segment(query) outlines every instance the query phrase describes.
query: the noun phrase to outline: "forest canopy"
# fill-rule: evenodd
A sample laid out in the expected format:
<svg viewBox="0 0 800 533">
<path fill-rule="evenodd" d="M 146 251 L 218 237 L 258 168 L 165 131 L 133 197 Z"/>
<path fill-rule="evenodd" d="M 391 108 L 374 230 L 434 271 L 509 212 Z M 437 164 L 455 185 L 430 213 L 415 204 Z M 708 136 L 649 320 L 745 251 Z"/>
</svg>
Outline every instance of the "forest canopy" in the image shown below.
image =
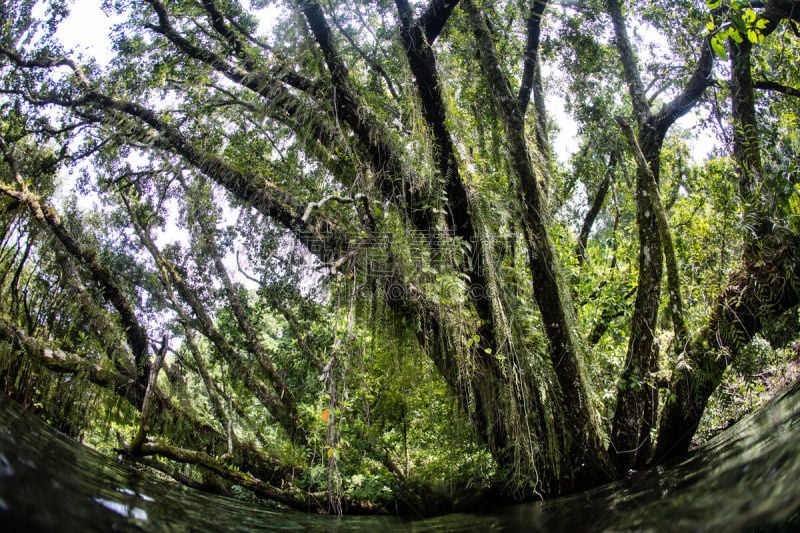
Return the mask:
<svg viewBox="0 0 800 533">
<path fill-rule="evenodd" d="M 118 21 L 109 35 L 110 62 L 68 48 L 57 38 L 72 5 L 58 1 L 4 0 L 0 10 L 0 387 L 74 437 L 192 487 L 326 513 L 396 511 L 424 514 L 583 490 L 686 453 L 702 425 L 737 401 L 717 392 L 763 371 L 767 365 L 796 355 L 800 293 L 800 1 L 453 0 L 391 1 L 106 0 L 101 9 Z"/>
</svg>

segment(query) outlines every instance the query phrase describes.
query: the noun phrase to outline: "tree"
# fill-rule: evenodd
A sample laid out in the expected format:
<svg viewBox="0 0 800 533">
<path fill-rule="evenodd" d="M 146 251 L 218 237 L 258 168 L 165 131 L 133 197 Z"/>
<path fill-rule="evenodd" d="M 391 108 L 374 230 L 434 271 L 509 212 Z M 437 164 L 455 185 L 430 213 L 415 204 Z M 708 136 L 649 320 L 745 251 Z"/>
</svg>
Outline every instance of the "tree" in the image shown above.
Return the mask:
<svg viewBox="0 0 800 533">
<path fill-rule="evenodd" d="M 267 3 L 278 23 L 267 36 L 259 32 L 258 9 L 227 1 L 171 2 L 148 0 L 146 9 L 114 6 L 129 18 L 114 33 L 115 60 L 106 67 L 72 58 L 51 37 L 64 12 L 52 5 L 49 19 L 37 27 L 27 3 L 5 7 L 1 54 L 6 107 L 14 118 L 3 125 L 4 178 L 0 192 L 54 243 L 57 257 L 38 266 L 59 278 L 56 287 L 77 291 L 110 367 L 64 347 L 54 360 L 49 343 L 64 345 L 65 337 L 18 325 L 26 309 L 2 316 L 0 334 L 21 352 L 59 372 L 86 372 L 90 381 L 113 390 L 142 414 L 133 441 L 119 440 L 120 451 L 180 477 L 173 464 L 187 463 L 274 500 L 305 507 L 309 497 L 287 471 L 288 458 L 270 462 L 267 438 L 258 446 L 258 420 L 280 430 L 279 440 L 312 465 L 322 438 L 326 465 L 327 510 L 369 506 L 368 502 L 343 499 L 339 455 L 351 435 L 401 485 L 409 481 L 381 435 L 348 419 L 349 389 L 364 395 L 362 414 L 374 408 L 368 399 L 381 365 L 366 373 L 364 345 L 414 337 L 432 367 L 468 422 L 474 439 L 492 456 L 505 495 L 561 494 L 612 480 L 687 450 L 708 398 L 729 361 L 765 325 L 798 304 L 794 231 L 771 213 L 790 198 L 775 199 L 771 211 L 753 200 L 768 186 L 759 157 L 749 42 L 731 28 L 759 42 L 796 23 L 796 1 L 771 1 L 741 13 L 744 5 L 710 6 L 720 24 L 698 31 L 709 12 L 681 4 L 682 19 L 656 1 L 640 19 L 617 0 L 584 4 L 458 1 Z M 676 199 L 686 181 L 682 168 L 665 177 L 664 144 L 678 118 L 701 105 L 713 78 L 723 31 L 731 40 L 733 144 L 745 217 L 741 264 L 730 257 L 714 268 L 736 268 L 713 306 L 684 301 L 687 257 L 675 246 L 668 203 L 662 200 L 665 179 L 673 180 Z M 570 176 L 553 156 L 542 66 L 547 55 L 568 63 L 565 71 L 585 140 Z M 48 193 L 37 185 L 55 172 L 83 166 L 83 183 L 103 204 L 95 225 L 76 213 L 58 214 Z M 640 62 L 629 32 L 649 19 L 664 21 L 673 38 L 672 65 Z M 603 362 L 596 345 L 621 315 L 630 323 L 613 325 L 617 346 L 626 345 L 622 363 L 610 365 L 617 378 L 615 402 L 599 398 Z M 324 296 L 302 294 L 312 275 L 296 266 L 298 257 L 310 257 L 324 270 Z M 211 422 L 181 404 L 193 382 L 204 391 Z M 582 223 L 570 214 L 579 181 L 596 195 Z M 32 143 L 59 148 L 49 169 L 26 163 Z M 604 231 L 639 252 L 624 258 L 616 244 L 589 241 Z M 158 378 L 171 340 L 181 345 L 164 381 Z M 164 231 L 172 223 L 184 229 L 188 242 L 165 243 Z M 266 335 L 271 321 L 280 321 L 290 346 Z M 668 390 L 661 394 L 657 375 L 675 363 Z M 306 322 L 328 330 L 314 338 L 304 330 L 303 317 L 317 315 Z M 628 99 L 620 101 L 602 87 L 627 86 Z M 630 169 L 636 174 L 628 184 L 614 176 Z M 301 251 L 287 262 L 279 257 L 298 245 Z M 617 54 L 623 71 L 605 66 Z M 664 83 L 659 67 L 677 72 Z M 612 257 L 608 263 L 593 262 L 597 253 Z M 612 190 L 616 213 L 604 205 Z M 667 336 L 672 353 L 658 351 Z M 665 308 L 671 327 L 658 321 Z M 344 369 L 359 368 L 360 382 Z M 633 226 L 619 228 L 623 213 Z"/>
</svg>

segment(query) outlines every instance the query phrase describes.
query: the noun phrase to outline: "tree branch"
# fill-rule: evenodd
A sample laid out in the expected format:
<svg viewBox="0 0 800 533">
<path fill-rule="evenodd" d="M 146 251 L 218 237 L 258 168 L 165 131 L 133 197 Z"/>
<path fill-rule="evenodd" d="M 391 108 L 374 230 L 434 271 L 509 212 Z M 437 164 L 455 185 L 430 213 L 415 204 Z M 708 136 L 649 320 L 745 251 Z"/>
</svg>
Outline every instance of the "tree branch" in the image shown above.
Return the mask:
<svg viewBox="0 0 800 533">
<path fill-rule="evenodd" d="M 252 393 L 275 418 L 291 439 L 307 442 L 307 435 L 291 402 L 286 403 L 256 375 L 253 368 L 245 361 L 220 331 L 195 292 L 178 272 L 174 264 L 166 259 L 153 241 L 148 229 L 136 215 L 129 201 L 123 197 L 123 201 L 130 215 L 131 221 L 142 244 L 152 256 L 161 274 L 163 284 L 169 291 L 173 287 L 187 304 L 196 317 L 195 325 L 214 346 Z M 186 324 L 192 322 L 180 306 L 175 305 L 175 310 Z"/>
<path fill-rule="evenodd" d="M 639 123 L 645 123 L 650 117 L 650 111 L 640 73 L 638 62 L 628 36 L 627 27 L 619 0 L 606 0 L 607 11 L 611 17 L 615 35 L 615 43 L 619 53 L 625 79 L 628 87 L 636 118 Z"/>
<path fill-rule="evenodd" d="M 64 247 L 66 251 L 87 268 L 94 282 L 100 286 L 104 296 L 116 309 L 121 319 L 137 370 L 137 386 L 141 388 L 141 394 L 146 387 L 149 370 L 149 365 L 147 360 L 148 342 L 146 331 L 141 325 L 126 295 L 116 282 L 114 273 L 99 262 L 96 252 L 85 248 L 63 225 L 54 209 L 42 201 L 23 184 L 23 190 L 16 190 L 9 187 L 5 183 L 0 183 L 0 193 L 16 199 L 28 208 L 35 220 L 53 234 Z M 17 181 L 22 180 L 21 176 L 17 173 Z"/>
<path fill-rule="evenodd" d="M 676 345 L 681 352 L 688 341 L 688 331 L 685 324 L 680 279 L 676 256 L 668 221 L 664 207 L 660 197 L 659 188 L 654 175 L 630 125 L 622 117 L 617 117 L 617 122 L 629 143 L 637 164 L 638 172 L 646 175 L 647 191 L 651 199 L 651 204 L 654 208 L 659 231 L 661 235 L 661 241 L 667 273 L 670 310 L 673 322 Z"/>
<path fill-rule="evenodd" d="M 192 329 L 189 324 L 182 322 L 185 336 L 185 341 L 194 361 L 195 369 L 200 376 L 205 388 L 215 415 L 224 429 L 230 427 L 230 418 L 224 407 L 217 390 L 209 373 L 199 349 Z M 232 440 L 237 441 L 234 435 Z"/>
<path fill-rule="evenodd" d="M 283 315 L 296 339 L 303 353 L 306 357 L 314 366 L 318 370 L 323 373 L 325 365 L 315 350 L 313 350 L 307 341 L 306 337 L 299 323 L 286 302 L 275 301 L 274 304 L 278 311 Z"/>
<path fill-rule="evenodd" d="M 23 350 L 33 360 L 47 368 L 60 373 L 77 374 L 85 374 L 91 382 L 99 386 L 113 390 L 123 396 L 127 396 L 129 390 L 134 384 L 134 380 L 116 372 L 106 369 L 84 357 L 58 349 L 49 348 L 45 343 L 34 337 L 28 335 L 4 318 L 0 316 L 0 339 L 6 342 L 13 342 Z"/>
<path fill-rule="evenodd" d="M 471 0 L 464 0 L 463 5 L 468 17 L 476 42 L 482 71 L 490 89 L 503 129 L 511 167 L 518 181 L 523 203 L 523 217 L 527 231 L 529 269 L 533 282 L 534 298 L 542 316 L 543 327 L 548 341 L 549 357 L 553 366 L 563 400 L 574 407 L 558 422 L 570 441 L 568 453 L 580 454 L 591 472 L 585 475 L 601 478 L 609 475 L 610 469 L 597 432 L 599 423 L 593 410 L 591 397 L 587 390 L 569 316 L 570 308 L 564 300 L 555 251 L 549 235 L 545 217 L 546 207 L 542 188 L 538 180 L 538 170 L 526 141 L 523 117 L 508 80 L 501 69 L 497 52 L 486 17 Z"/>
<path fill-rule="evenodd" d="M 157 387 L 158 374 L 163 364 L 168 346 L 168 337 L 165 332 L 162 339 L 161 348 L 157 351 L 154 363 L 151 366 L 147 386 L 142 404 L 140 423 L 138 430 L 129 448 L 131 454 L 138 455 L 141 448 L 150 429 L 150 420 L 151 410 L 153 403 L 153 397 Z"/>
<path fill-rule="evenodd" d="M 423 31 L 427 45 L 432 46 L 446 24 L 455 8 L 458 4 L 460 0 L 432 0 L 419 18 L 419 24 Z"/>
<path fill-rule="evenodd" d="M 542 22 L 549 0 L 534 0 L 527 21 L 527 39 L 526 48 L 523 57 L 523 73 L 518 96 L 519 105 L 522 113 L 525 114 L 530 100 L 531 94 L 537 83 L 541 89 L 541 75 L 539 49 Z M 534 93 L 534 103 L 538 102 L 537 97 Z"/>
<path fill-rule="evenodd" d="M 774 81 L 766 80 L 756 80 L 754 83 L 754 88 L 762 90 L 777 92 L 789 96 L 800 98 L 800 89 L 782 84 Z"/>
<path fill-rule="evenodd" d="M 702 41 L 700 56 L 694 71 L 681 92 L 658 112 L 654 118 L 653 123 L 657 130 L 666 132 L 672 124 L 695 106 L 707 88 L 714 82 L 713 73 L 714 54 L 710 45 L 709 36 Z"/>
<path fill-rule="evenodd" d="M 52 102 L 66 107 L 77 108 L 86 104 L 114 114 L 121 113 L 142 122 L 160 134 L 154 137 L 151 133 L 144 131 L 139 132 L 159 147 L 177 153 L 210 178 L 226 188 L 239 199 L 253 205 L 265 215 L 271 217 L 292 231 L 298 239 L 311 249 L 326 250 L 324 237 L 339 233 L 337 229 L 329 223 L 321 224 L 317 233 L 306 226 L 298 214 L 301 210 L 300 203 L 284 191 L 273 184 L 265 177 L 242 172 L 213 155 L 198 148 L 188 141 L 176 127 L 161 119 L 157 113 L 139 104 L 106 95 L 92 88 L 86 79 L 84 96 L 80 100 Z M 54 65 L 68 65 L 80 71 L 72 61 L 61 59 L 26 61 L 16 56 L 15 62 L 20 66 L 33 64 L 39 69 Z M 210 54 L 197 50 L 199 54 Z M 213 64 L 215 59 L 208 59 Z"/>
<path fill-rule="evenodd" d="M 224 15 L 219 11 L 215 0 L 202 0 L 202 4 L 209 16 L 213 29 L 224 38 L 231 47 L 236 55 L 241 57 L 245 57 L 245 51 L 244 44 L 238 38 L 235 32 L 231 30 L 226 23 Z"/>
<path fill-rule="evenodd" d="M 356 51 L 363 60 L 376 72 L 381 76 L 386 84 L 387 88 L 395 101 L 400 101 L 400 97 L 395 89 L 394 84 L 390 76 L 379 62 L 369 56 L 358 44 L 350 33 L 350 32 L 346 30 L 335 16 L 333 18 L 334 23 L 339 31 Z"/>
<path fill-rule="evenodd" d="M 244 303 L 239 296 L 227 271 L 216 243 L 214 232 L 216 221 L 211 219 L 211 214 L 204 212 L 204 208 L 193 204 L 195 199 L 183 178 L 179 177 L 186 193 L 187 203 L 190 208 L 194 208 L 198 215 L 196 219 L 199 236 L 214 264 L 235 319 L 246 339 L 246 346 L 268 378 L 277 395 L 277 400 L 281 406 L 281 416 L 284 420 L 285 428 L 292 439 L 298 438 L 305 442 L 308 438 L 305 431 L 300 424 L 298 410 L 294 394 L 278 371 L 259 339 L 259 335 L 250 319 Z"/>
<path fill-rule="evenodd" d="M 608 168 L 599 186 L 594 199 L 591 204 L 589 210 L 585 216 L 579 234 L 575 252 L 580 266 L 586 259 L 586 248 L 588 241 L 589 234 L 601 209 L 611 185 L 612 171 L 617 162 L 616 154 L 612 153 L 609 158 Z"/>
<path fill-rule="evenodd" d="M 363 103 L 350 81 L 348 70 L 335 45 L 328 23 L 318 2 L 310 0 L 295 0 L 305 17 L 317 43 L 324 56 L 333 86 L 332 97 L 335 114 L 346 122 L 359 140 L 368 157 L 384 197 L 399 206 L 406 214 L 417 229 L 425 234 L 429 234 L 434 225 L 435 216 L 429 208 L 424 208 L 425 203 L 421 196 L 421 191 L 412 186 L 418 182 L 413 170 L 406 164 L 401 150 L 391 139 L 374 115 Z"/>
<path fill-rule="evenodd" d="M 745 264 L 730 276 L 725 289 L 715 302 L 708 325 L 695 337 L 688 349 L 684 364 L 673 371 L 670 388 L 676 399 L 665 405 L 661 416 L 653 464 L 658 464 L 683 454 L 688 450 L 710 396 L 719 384 L 727 367 L 762 328 L 787 311 L 796 309 L 800 302 L 800 271 L 797 267 L 800 262 L 800 240 L 797 235 L 778 231 L 763 236 L 759 243 L 760 251 L 757 257 L 745 258 Z"/>
<path fill-rule="evenodd" d="M 77 299 L 82 315 L 90 322 L 95 334 L 100 338 L 108 356 L 119 373 L 125 376 L 130 376 L 133 380 L 137 374 L 137 370 L 133 363 L 133 359 L 130 352 L 125 349 L 125 345 L 116 333 L 118 328 L 107 316 L 108 310 L 94 302 L 88 293 L 75 269 L 71 255 L 65 251 L 57 250 L 55 256 L 62 273 L 65 284 L 70 288 Z"/>
<path fill-rule="evenodd" d="M 137 455 L 144 456 L 158 455 L 177 462 L 200 466 L 229 481 L 246 488 L 259 496 L 297 508 L 307 508 L 309 501 L 304 497 L 292 492 L 278 489 L 245 472 L 240 472 L 230 469 L 205 452 L 194 451 L 163 443 L 152 443 L 146 442 L 142 446 L 138 454 L 131 454 L 134 460 Z M 131 453 L 130 449 L 122 451 Z"/>
</svg>

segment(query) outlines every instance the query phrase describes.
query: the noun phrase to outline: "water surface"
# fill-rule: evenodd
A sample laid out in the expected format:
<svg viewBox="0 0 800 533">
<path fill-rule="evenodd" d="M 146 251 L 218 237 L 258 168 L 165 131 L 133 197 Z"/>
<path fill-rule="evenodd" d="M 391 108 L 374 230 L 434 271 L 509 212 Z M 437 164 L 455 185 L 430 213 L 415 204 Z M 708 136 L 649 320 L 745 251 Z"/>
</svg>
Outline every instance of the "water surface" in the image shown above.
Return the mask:
<svg viewBox="0 0 800 533">
<path fill-rule="evenodd" d="M 585 493 L 546 502 L 537 502 L 502 508 L 490 514 L 456 514 L 416 521 L 389 516 L 365 517 L 328 517 L 291 511 L 278 511 L 218 496 L 209 495 L 121 465 L 59 433 L 6 398 L 0 396 L 0 531 L 333 531 L 683 531 L 800 531 L 800 380 L 758 410 L 679 461 Z"/>
</svg>

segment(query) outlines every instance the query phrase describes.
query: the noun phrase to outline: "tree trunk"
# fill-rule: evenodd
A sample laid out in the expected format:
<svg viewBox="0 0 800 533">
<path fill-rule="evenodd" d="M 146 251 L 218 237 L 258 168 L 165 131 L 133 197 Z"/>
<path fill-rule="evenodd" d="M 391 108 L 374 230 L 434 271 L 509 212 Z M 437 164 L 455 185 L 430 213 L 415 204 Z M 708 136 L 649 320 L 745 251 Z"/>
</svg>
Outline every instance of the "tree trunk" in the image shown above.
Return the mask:
<svg viewBox="0 0 800 533">
<path fill-rule="evenodd" d="M 731 277 L 731 282 L 717 301 L 710 324 L 687 348 L 684 364 L 674 372 L 670 388 L 670 399 L 661 416 L 658 442 L 653 460 L 656 464 L 681 454 L 688 450 L 710 396 L 721 381 L 725 370 L 738 353 L 763 326 L 798 304 L 797 253 L 798 237 L 776 228 L 770 215 L 770 201 L 761 195 L 763 174 L 751 68 L 751 43 L 746 39 L 741 43 L 730 40 L 731 60 L 731 99 L 733 123 L 734 156 L 738 165 L 738 183 L 741 202 L 744 207 L 745 227 L 751 230 L 745 237 L 742 269 Z M 765 32 L 774 29 L 773 24 Z"/>
<path fill-rule="evenodd" d="M 748 259 L 740 270 L 732 276 L 729 284 L 714 306 L 710 323 L 692 342 L 686 352 L 685 363 L 674 371 L 670 387 L 671 397 L 666 403 L 659 422 L 658 441 L 652 463 L 658 464 L 684 453 L 688 450 L 710 396 L 720 383 L 724 372 L 729 364 L 763 327 L 800 303 L 800 238 L 793 234 L 776 232 L 761 239 L 759 256 Z"/>
<path fill-rule="evenodd" d="M 639 142 L 649 168 L 638 168 L 636 184 L 636 212 L 639 240 L 638 272 L 637 292 L 625 365 L 619 383 L 617 401 L 612 428 L 612 457 L 618 470 L 623 473 L 633 468 L 640 468 L 649 458 L 652 450 L 651 429 L 655 427 L 658 404 L 658 393 L 653 377 L 658 368 L 658 348 L 655 338 L 660 300 L 663 269 L 662 245 L 651 188 L 648 182 L 659 175 L 661 138 L 648 122 L 641 127 Z"/>
<path fill-rule="evenodd" d="M 612 431 L 612 457 L 619 471 L 623 473 L 634 467 L 641 468 L 648 463 L 652 452 L 651 431 L 656 425 L 656 414 L 658 410 L 658 390 L 653 382 L 655 373 L 658 369 L 658 348 L 655 337 L 661 293 L 661 280 L 663 273 L 663 242 L 656 214 L 660 199 L 656 197 L 659 178 L 661 149 L 667 132 L 674 122 L 695 105 L 710 82 L 714 56 L 705 40 L 696 67 L 683 90 L 656 113 L 651 112 L 635 55 L 627 34 L 627 29 L 619 0 L 606 0 L 606 6 L 614 28 L 616 43 L 633 107 L 639 126 L 638 142 L 644 160 L 637 165 L 636 206 L 639 241 L 639 269 L 637 293 L 625 366 L 621 377 Z M 655 181 L 655 190 L 649 186 L 651 181 Z M 679 316 L 675 323 L 683 321 Z"/>
</svg>

